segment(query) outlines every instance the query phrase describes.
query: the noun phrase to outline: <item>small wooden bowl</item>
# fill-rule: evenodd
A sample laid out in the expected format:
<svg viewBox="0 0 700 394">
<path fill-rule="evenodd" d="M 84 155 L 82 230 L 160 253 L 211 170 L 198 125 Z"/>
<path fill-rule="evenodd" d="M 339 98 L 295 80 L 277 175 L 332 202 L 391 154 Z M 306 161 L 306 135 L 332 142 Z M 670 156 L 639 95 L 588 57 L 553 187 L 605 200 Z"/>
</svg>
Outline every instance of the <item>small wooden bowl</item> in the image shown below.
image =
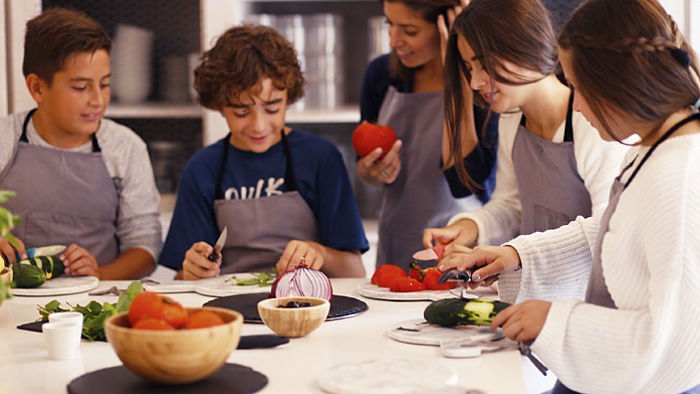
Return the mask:
<svg viewBox="0 0 700 394">
<path fill-rule="evenodd" d="M 214 307 L 186 308 L 189 314 L 202 310 L 209 310 L 217 314 L 224 320 L 225 324 L 206 328 L 192 329 L 183 329 L 172 331 L 160 331 L 137 329 L 131 329 L 126 312 L 110 317 L 104 322 L 104 328 L 107 339 L 125 366 L 133 373 L 151 381 L 168 384 L 185 384 L 200 380 L 216 372 L 224 363 L 239 342 L 243 316 L 238 312 L 228 309 Z"/>
<path fill-rule="evenodd" d="M 280 298 L 271 298 L 260 301 L 257 305 L 258 312 L 265 325 L 278 335 L 286 337 L 302 337 L 307 335 L 319 327 L 326 319 L 330 309 L 330 302 L 322 298 L 304 297 L 282 297 Z M 308 302 L 313 305 L 309 307 L 289 308 L 277 307 L 286 304 L 290 301 L 303 302 Z"/>
</svg>

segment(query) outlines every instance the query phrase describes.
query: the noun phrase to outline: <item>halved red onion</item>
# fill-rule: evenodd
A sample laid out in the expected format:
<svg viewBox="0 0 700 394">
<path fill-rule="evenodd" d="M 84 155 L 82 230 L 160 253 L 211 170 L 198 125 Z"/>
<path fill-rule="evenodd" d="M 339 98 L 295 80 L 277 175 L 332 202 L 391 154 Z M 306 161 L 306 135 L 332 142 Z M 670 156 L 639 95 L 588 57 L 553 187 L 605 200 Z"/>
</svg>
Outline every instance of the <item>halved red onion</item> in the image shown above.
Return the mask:
<svg viewBox="0 0 700 394">
<path fill-rule="evenodd" d="M 323 298 L 329 301 L 332 299 L 333 292 L 331 283 L 327 276 L 322 272 L 308 267 L 304 265 L 300 266 L 277 277 L 271 288 L 271 297 L 310 297 Z"/>
</svg>

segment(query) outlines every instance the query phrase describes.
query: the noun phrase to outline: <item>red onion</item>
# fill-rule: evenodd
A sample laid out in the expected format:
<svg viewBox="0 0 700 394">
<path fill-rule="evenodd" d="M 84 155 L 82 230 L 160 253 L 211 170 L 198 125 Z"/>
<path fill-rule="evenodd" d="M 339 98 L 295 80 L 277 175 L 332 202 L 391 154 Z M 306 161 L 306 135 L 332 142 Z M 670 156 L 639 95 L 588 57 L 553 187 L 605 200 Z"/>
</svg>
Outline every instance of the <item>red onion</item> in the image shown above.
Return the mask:
<svg viewBox="0 0 700 394">
<path fill-rule="evenodd" d="M 277 277 L 271 288 L 271 297 L 311 297 L 322 298 L 331 301 L 333 293 L 331 283 L 327 276 L 320 271 L 309 268 L 303 264 L 292 270 L 287 272 Z"/>
</svg>

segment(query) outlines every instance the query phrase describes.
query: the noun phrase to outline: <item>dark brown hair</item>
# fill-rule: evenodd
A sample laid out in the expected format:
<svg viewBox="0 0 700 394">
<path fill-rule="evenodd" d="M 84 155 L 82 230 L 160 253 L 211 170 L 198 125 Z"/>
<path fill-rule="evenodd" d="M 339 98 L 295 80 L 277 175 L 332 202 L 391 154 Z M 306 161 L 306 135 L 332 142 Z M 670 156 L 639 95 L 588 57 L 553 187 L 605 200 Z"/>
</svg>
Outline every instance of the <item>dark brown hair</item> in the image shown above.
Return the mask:
<svg viewBox="0 0 700 394">
<path fill-rule="evenodd" d="M 558 41 L 561 48 L 570 52 L 577 93 L 585 97 L 589 107 L 607 133 L 617 141 L 621 140 L 611 132 L 609 117 L 612 113 L 623 114 L 631 120 L 651 125 L 655 132 L 671 114 L 686 106 L 693 105 L 700 95 L 700 88 L 693 79 L 692 71 L 697 75 L 697 64 L 695 55 L 672 19 L 656 0 L 589 0 L 581 5 L 563 27 Z"/>
<path fill-rule="evenodd" d="M 55 73 L 63 69 L 66 59 L 73 55 L 81 53 L 93 53 L 99 50 L 104 50 L 109 53 L 111 49 L 111 41 L 108 35 L 101 25 L 82 12 L 64 8 L 50 8 L 27 22 L 24 46 L 24 56 L 22 69 L 25 77 L 31 74 L 36 74 L 50 86 Z"/>
<path fill-rule="evenodd" d="M 463 183 L 473 191 L 475 187 L 480 187 L 469 175 L 463 163 L 462 140 L 460 129 L 463 120 L 464 96 L 471 89 L 468 84 L 471 78 L 458 49 L 458 37 L 463 37 L 469 44 L 478 60 L 490 77 L 493 91 L 493 80 L 512 85 L 525 85 L 536 81 L 516 75 L 504 76 L 504 61 L 546 76 L 558 72 L 558 53 L 556 39 L 552 26 L 549 13 L 539 0 L 472 0 L 456 19 L 448 41 L 446 58 L 445 115 L 450 146 L 450 156 Z M 492 114 L 490 107 L 480 95 L 474 95 L 475 104 L 489 108 L 484 127 L 480 132 L 484 135 L 486 126 Z"/>
<path fill-rule="evenodd" d="M 195 69 L 195 88 L 199 95 L 199 101 L 202 106 L 215 110 L 221 110 L 232 98 L 236 98 L 253 88 L 264 78 L 270 78 L 276 88 L 287 91 L 287 104 L 292 104 L 303 96 L 304 80 L 296 53 L 292 45 L 273 29 L 265 26 L 246 25 L 229 28 L 223 35 L 218 38 L 213 48 L 205 52 L 202 56 L 200 65 Z"/>
<path fill-rule="evenodd" d="M 424 20 L 432 24 L 436 25 L 438 16 L 442 14 L 445 15 L 446 11 L 451 8 L 460 4 L 459 0 L 381 0 L 382 2 L 401 3 L 409 8 L 419 12 Z M 409 68 L 403 65 L 395 52 L 392 48 L 390 55 L 389 71 L 391 77 L 405 81 L 412 82 L 413 74 L 416 69 Z"/>
</svg>

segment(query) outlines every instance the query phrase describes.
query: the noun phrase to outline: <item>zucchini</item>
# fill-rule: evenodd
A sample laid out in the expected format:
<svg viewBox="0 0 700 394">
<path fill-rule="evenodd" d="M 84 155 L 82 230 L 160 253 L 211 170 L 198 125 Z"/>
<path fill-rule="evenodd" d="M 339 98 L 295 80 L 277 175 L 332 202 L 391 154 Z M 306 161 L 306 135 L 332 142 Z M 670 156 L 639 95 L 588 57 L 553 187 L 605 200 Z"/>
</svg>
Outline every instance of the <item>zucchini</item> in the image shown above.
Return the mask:
<svg viewBox="0 0 700 394">
<path fill-rule="evenodd" d="M 510 304 L 494 300 L 481 298 L 473 299 L 451 298 L 453 299 L 444 299 L 435 301 L 428 305 L 424 311 L 424 318 L 429 323 L 449 327 L 464 325 L 476 325 L 485 326 L 490 325 L 493 318 L 496 314 L 510 305 Z"/>
<path fill-rule="evenodd" d="M 14 283 L 17 288 L 33 288 L 41 286 L 46 280 L 46 275 L 42 269 L 32 264 L 24 264 L 14 263 L 16 264 L 11 264 L 13 272 L 13 279 Z"/>
<path fill-rule="evenodd" d="M 22 260 L 18 264 L 27 264 L 35 266 L 41 269 L 45 274 L 47 279 L 51 279 L 59 276 L 63 274 L 65 268 L 63 263 L 58 257 L 54 256 L 38 256 L 31 258 Z"/>
</svg>

